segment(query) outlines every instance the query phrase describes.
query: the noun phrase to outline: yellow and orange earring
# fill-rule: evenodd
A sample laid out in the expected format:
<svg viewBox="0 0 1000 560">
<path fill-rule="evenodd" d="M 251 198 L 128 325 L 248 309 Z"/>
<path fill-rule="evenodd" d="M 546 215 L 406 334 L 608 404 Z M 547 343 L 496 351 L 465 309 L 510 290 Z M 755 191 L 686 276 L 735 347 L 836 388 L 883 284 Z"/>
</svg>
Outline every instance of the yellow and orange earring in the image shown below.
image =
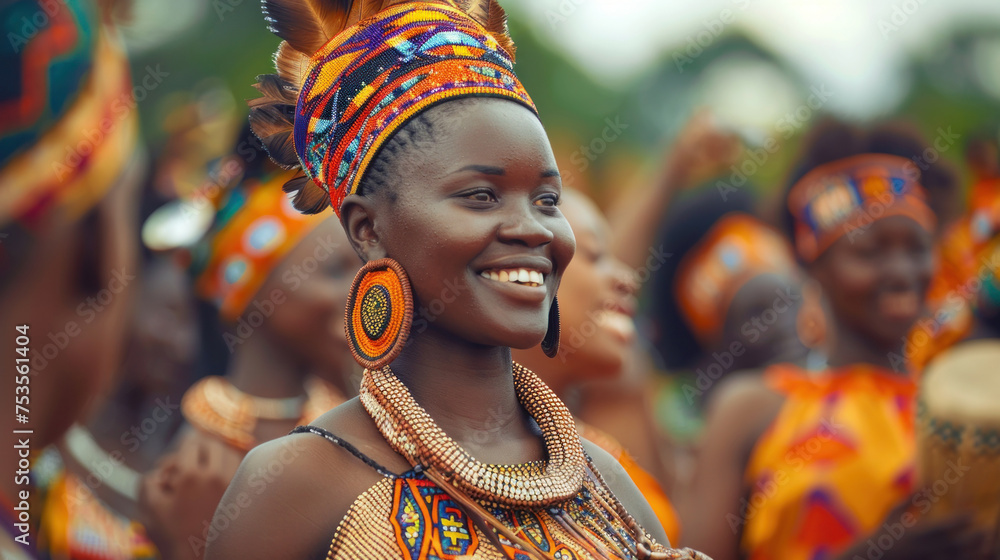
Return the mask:
<svg viewBox="0 0 1000 560">
<path fill-rule="evenodd" d="M 380 369 L 394 360 L 402 350 L 408 338 L 413 318 L 413 302 L 411 286 L 404 270 L 398 262 L 390 258 L 384 258 L 366 263 L 359 271 L 354 280 L 348 297 L 345 322 L 346 336 L 353 355 L 358 363 L 368 369 Z"/>
</svg>

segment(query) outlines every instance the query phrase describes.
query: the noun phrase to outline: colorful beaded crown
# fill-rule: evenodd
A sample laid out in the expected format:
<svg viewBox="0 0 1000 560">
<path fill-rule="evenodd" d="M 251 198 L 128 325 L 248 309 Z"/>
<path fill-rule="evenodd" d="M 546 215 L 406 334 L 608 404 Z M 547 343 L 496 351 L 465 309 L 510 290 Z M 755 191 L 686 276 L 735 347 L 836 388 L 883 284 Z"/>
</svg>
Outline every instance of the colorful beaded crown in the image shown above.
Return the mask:
<svg viewBox="0 0 1000 560">
<path fill-rule="evenodd" d="M 286 191 L 295 192 L 295 206 L 305 213 L 317 213 L 330 204 L 338 214 L 344 197 L 358 192 L 366 171 L 390 137 L 416 115 L 443 101 L 464 97 L 492 97 L 512 100 L 536 112 L 533 102 L 514 74 L 512 47 L 506 34 L 505 16 L 494 0 L 445 0 L 373 2 L 380 11 L 358 11 L 352 2 L 340 3 L 349 6 L 342 19 L 360 18 L 355 24 L 340 28 L 327 17 L 314 25 L 337 33 L 321 44 L 301 38 L 306 34 L 286 0 L 264 0 L 273 30 L 285 40 L 276 56 L 278 76 L 262 76 L 256 86 L 265 96 L 251 102 L 253 128 L 277 163 L 289 167 L 301 166 L 306 175 L 286 185 Z M 319 4 L 339 4 L 315 0 Z"/>
<path fill-rule="evenodd" d="M 861 231 L 876 220 L 892 216 L 902 215 L 912 218 L 927 230 L 933 230 L 936 221 L 934 213 L 927 204 L 923 187 L 918 183 L 919 171 L 908 159 L 884 154 L 862 154 L 838 160 L 816 167 L 794 185 L 788 197 L 788 205 L 795 222 L 795 246 L 800 258 L 806 262 L 813 261 L 836 241 L 853 230 Z"/>
</svg>

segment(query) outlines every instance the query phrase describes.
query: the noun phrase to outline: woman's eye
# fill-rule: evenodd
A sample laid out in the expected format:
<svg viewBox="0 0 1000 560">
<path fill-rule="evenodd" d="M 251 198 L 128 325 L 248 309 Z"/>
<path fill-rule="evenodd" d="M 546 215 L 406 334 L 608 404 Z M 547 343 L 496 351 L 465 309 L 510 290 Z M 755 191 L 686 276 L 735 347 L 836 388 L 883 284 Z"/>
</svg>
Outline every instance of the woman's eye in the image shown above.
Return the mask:
<svg viewBox="0 0 1000 560">
<path fill-rule="evenodd" d="M 872 246 L 861 246 L 857 248 L 857 253 L 861 258 L 868 259 L 874 259 L 879 256 L 879 251 L 878 247 Z"/>
<path fill-rule="evenodd" d="M 478 202 L 496 202 L 497 200 L 494 194 L 489 191 L 484 190 L 480 191 L 477 191 L 470 193 L 466 196 L 467 199 Z"/>
<path fill-rule="evenodd" d="M 534 204 L 537 206 L 546 207 L 554 207 L 558 205 L 559 201 L 558 195 L 550 194 L 549 195 L 545 195 L 535 200 Z"/>
</svg>

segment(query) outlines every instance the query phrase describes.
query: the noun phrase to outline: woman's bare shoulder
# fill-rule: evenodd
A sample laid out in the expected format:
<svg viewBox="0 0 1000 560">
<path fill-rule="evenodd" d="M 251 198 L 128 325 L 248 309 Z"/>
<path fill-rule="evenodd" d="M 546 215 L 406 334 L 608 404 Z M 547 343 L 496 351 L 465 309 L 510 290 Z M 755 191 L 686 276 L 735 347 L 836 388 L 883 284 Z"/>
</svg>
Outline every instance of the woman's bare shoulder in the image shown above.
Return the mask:
<svg viewBox="0 0 1000 560">
<path fill-rule="evenodd" d="M 384 478 L 375 465 L 387 472 L 400 473 L 408 468 L 404 460 L 393 452 L 381 437 L 358 401 L 354 398 L 310 423 L 321 433 L 296 433 L 267 442 L 253 449 L 244 459 L 215 514 L 205 556 L 207 560 L 246 557 L 272 557 L 323 558 L 340 522 L 360 495 Z M 323 433 L 349 444 L 353 450 L 329 440 Z"/>
</svg>

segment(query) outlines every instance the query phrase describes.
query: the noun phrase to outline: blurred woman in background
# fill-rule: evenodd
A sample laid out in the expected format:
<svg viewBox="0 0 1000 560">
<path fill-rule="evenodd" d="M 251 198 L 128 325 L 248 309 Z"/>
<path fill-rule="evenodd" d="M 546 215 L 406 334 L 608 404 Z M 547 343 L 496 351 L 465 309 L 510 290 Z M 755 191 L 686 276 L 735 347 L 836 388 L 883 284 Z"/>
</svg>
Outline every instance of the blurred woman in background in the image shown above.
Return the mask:
<svg viewBox="0 0 1000 560">
<path fill-rule="evenodd" d="M 914 371 L 920 372 L 929 361 L 952 345 L 985 326 L 982 320 L 992 316 L 990 301 L 997 296 L 991 289 L 990 277 L 994 277 L 1000 262 L 994 262 L 991 251 L 1000 222 L 1000 155 L 995 144 L 987 138 L 977 138 L 970 142 L 966 156 L 971 173 L 971 184 L 968 210 L 945 231 L 938 243 L 939 269 L 930 286 L 927 313 L 911 331 L 902 355 Z"/>
<path fill-rule="evenodd" d="M 636 282 L 631 271 L 610 252 L 610 227 L 596 205 L 582 193 L 567 189 L 563 191 L 561 209 L 576 236 L 577 250 L 559 287 L 562 340 L 558 355 L 552 360 L 539 348 L 511 351 L 515 360 L 538 374 L 541 379 L 574 410 L 573 393 L 586 383 L 597 381 L 621 381 L 635 342 Z M 670 487 L 669 468 L 657 454 L 647 458 L 658 467 L 647 472 L 613 436 L 577 418 L 580 435 L 598 445 L 620 462 L 652 507 L 672 543 L 679 541 L 680 527 L 674 509 L 664 490 Z M 648 403 L 633 402 L 631 406 L 647 411 L 647 418 L 640 424 L 631 423 L 631 430 L 638 432 L 655 430 L 655 424 L 648 412 Z M 646 438 L 659 440 L 655 433 L 646 433 Z"/>
<path fill-rule="evenodd" d="M 157 557 L 157 552 L 137 519 L 140 473 L 151 469 L 183 422 L 179 409 L 180 396 L 191 382 L 199 332 L 195 324 L 187 281 L 181 268 L 168 257 L 147 254 L 148 258 L 134 279 L 136 300 L 125 345 L 125 357 L 110 397 L 88 421 L 75 423 L 58 444 L 45 450 L 34 463 L 39 488 L 46 496 L 40 503 L 42 525 L 39 531 L 50 558 L 127 560 Z"/>
<path fill-rule="evenodd" d="M 101 398 L 111 391 L 122 352 L 135 287 L 136 261 L 136 191 L 145 171 L 145 155 L 139 141 L 128 63 L 112 21 L 113 4 L 73 0 L 62 3 L 44 28 L 24 37 L 22 22 L 41 12 L 36 1 L 9 1 L 0 6 L 0 26 L 9 40 L 1 72 L 6 93 L 0 111 L 0 227 L 3 231 L 0 252 L 0 324 L 9 338 L 1 355 L 13 374 L 4 376 L 3 393 L 18 405 L 3 425 L 11 443 L 0 446 L 0 462 L 9 473 L 1 483 L 0 557 L 16 559 L 82 550 L 77 535 L 38 533 L 45 514 L 40 509 L 46 498 L 68 505 L 73 497 L 65 493 L 44 495 L 36 485 L 40 474 L 29 464 L 46 446 L 56 443 L 73 423 L 84 419 L 100 406 Z"/>
<path fill-rule="evenodd" d="M 811 375 L 792 365 L 775 365 L 756 373 L 734 377 L 723 384 L 710 408 L 695 476 L 680 505 L 690 543 L 708 549 L 715 559 L 772 559 L 851 558 L 873 554 L 872 546 L 882 559 L 976 558 L 983 536 L 969 531 L 965 520 L 917 521 L 927 498 L 913 492 L 915 383 L 891 358 L 920 314 L 933 271 L 933 243 L 936 219 L 909 153 L 898 154 L 888 150 L 901 144 L 878 131 L 867 133 L 832 123 L 819 127 L 809 139 L 786 196 L 792 239 L 800 262 L 821 287 L 829 305 L 827 346 L 828 370 Z M 880 543 L 889 537 L 894 544 L 886 550 Z M 908 529 L 897 534 L 902 519 Z"/>
<path fill-rule="evenodd" d="M 343 402 L 354 368 L 344 337 L 343 312 L 350 283 L 360 263 L 335 219 L 329 216 L 307 216 L 296 211 L 280 187 L 290 176 L 271 164 L 247 129 L 239 139 L 240 152 L 222 159 L 213 175 L 221 184 L 197 194 L 219 206 L 214 226 L 192 253 L 194 288 L 199 297 L 215 305 L 222 324 L 218 334 L 231 356 L 224 376 L 210 376 L 197 381 L 184 395 L 180 408 L 189 427 L 177 444 L 178 450 L 163 459 L 157 469 L 147 475 L 143 488 L 143 507 L 151 532 L 166 558 L 200 558 L 204 551 L 203 530 L 244 455 L 258 444 L 281 436 Z M 187 536 L 202 540 L 200 546 L 192 545 Z"/>
<path fill-rule="evenodd" d="M 707 185 L 674 205 L 665 217 L 659 243 L 672 256 L 650 280 L 650 323 L 654 345 L 667 368 L 696 370 L 697 374 L 683 389 L 684 400 L 701 405 L 721 380 L 730 373 L 781 362 L 805 364 L 808 349 L 799 339 L 799 312 L 803 302 L 801 284 L 788 243 L 776 232 L 755 217 L 752 197 L 742 191 L 731 193 L 723 200 L 714 186 Z"/>
</svg>

